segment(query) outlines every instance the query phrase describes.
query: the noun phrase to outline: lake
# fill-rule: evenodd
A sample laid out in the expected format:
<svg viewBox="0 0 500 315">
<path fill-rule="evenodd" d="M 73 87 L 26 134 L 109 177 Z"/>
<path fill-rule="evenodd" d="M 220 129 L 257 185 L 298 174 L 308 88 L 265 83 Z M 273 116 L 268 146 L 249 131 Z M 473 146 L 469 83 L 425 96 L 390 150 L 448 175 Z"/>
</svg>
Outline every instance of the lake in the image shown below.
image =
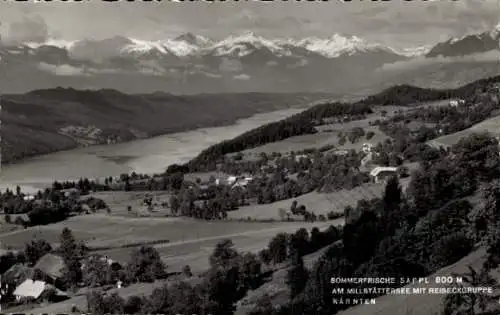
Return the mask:
<svg viewBox="0 0 500 315">
<path fill-rule="evenodd" d="M 137 172 L 150 174 L 163 172 L 170 164 L 187 162 L 206 148 L 221 141 L 233 138 L 245 132 L 267 123 L 280 120 L 304 110 L 296 108 L 291 108 L 283 110 L 261 113 L 238 121 L 234 124 L 229 126 L 204 128 L 117 144 L 96 146 L 71 150 L 30 158 L 16 164 L 2 166 L 0 173 L 0 190 L 13 189 L 17 185 L 21 186 L 24 192 L 32 192 L 48 186 L 55 180 L 76 180 L 82 177 L 92 178 L 112 176 L 117 176 L 123 173 Z"/>
</svg>

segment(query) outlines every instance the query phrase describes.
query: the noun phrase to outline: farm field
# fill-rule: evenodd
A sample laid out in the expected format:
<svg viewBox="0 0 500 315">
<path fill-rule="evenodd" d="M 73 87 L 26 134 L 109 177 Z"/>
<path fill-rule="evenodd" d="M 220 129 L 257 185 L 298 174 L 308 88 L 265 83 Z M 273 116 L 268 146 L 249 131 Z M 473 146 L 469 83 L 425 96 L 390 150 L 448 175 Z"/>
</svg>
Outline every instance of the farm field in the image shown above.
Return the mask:
<svg viewBox="0 0 500 315">
<path fill-rule="evenodd" d="M 59 235 L 64 227 L 70 228 L 77 239 L 85 241 L 89 247 L 110 247 L 115 249 L 103 250 L 99 251 L 119 261 L 127 261 L 132 248 L 121 248 L 126 244 L 149 243 L 163 241 L 163 244 L 155 245 L 168 265 L 175 265 L 176 260 L 183 261 L 178 265 L 180 269 L 186 262 L 193 263 L 193 258 L 201 257 L 199 267 L 203 269 L 206 259 L 216 243 L 225 238 L 233 239 L 238 248 L 249 250 L 260 250 L 275 235 L 281 232 L 293 232 L 302 227 L 310 229 L 315 226 L 320 227 L 326 227 L 332 224 L 342 224 L 343 220 L 326 222 L 307 223 L 301 222 L 258 222 L 220 221 L 207 222 L 181 218 L 126 218 L 101 214 L 88 215 L 73 217 L 64 222 L 31 228 L 0 234 L 0 239 L 4 248 L 23 249 L 26 243 L 34 239 L 44 239 L 56 245 L 59 241 Z"/>
<path fill-rule="evenodd" d="M 293 200 L 297 200 L 298 204 L 306 206 L 307 211 L 313 212 L 317 215 L 323 214 L 325 217 L 328 212 L 333 211 L 337 213 L 343 213 L 345 206 L 355 206 L 359 200 L 381 197 L 384 190 L 384 184 L 367 183 L 362 186 L 357 187 L 351 190 L 347 190 L 343 189 L 339 191 L 330 193 L 323 193 L 313 192 L 305 194 L 293 199 L 289 199 L 275 202 L 271 204 L 257 205 L 253 205 L 242 207 L 235 211 L 228 212 L 228 217 L 235 219 L 251 218 L 256 219 L 280 219 L 279 212 L 279 208 L 289 210 Z"/>
<path fill-rule="evenodd" d="M 121 191 L 110 191 L 108 192 L 97 192 L 90 195 L 92 197 L 101 199 L 110 207 L 112 216 L 132 217 L 141 216 L 158 216 L 163 217 L 167 214 L 170 214 L 170 209 L 160 206 L 164 202 L 168 202 L 171 195 L 167 192 L 163 191 L 135 191 L 131 192 Z M 153 207 L 153 211 L 148 211 L 147 208 L 143 203 L 144 199 L 148 195 L 153 196 L 153 203 L 157 205 Z M 130 206 L 132 211 L 128 212 L 128 206 Z"/>
<path fill-rule="evenodd" d="M 217 236 L 207 237 L 201 237 L 198 239 L 193 239 L 169 243 L 154 245 L 167 265 L 170 272 L 181 271 L 183 266 L 189 264 L 193 272 L 200 272 L 209 268 L 208 259 L 217 243 L 225 239 L 231 239 L 238 251 L 245 252 L 252 252 L 256 253 L 267 246 L 268 242 L 277 234 L 282 232 L 287 233 L 293 233 L 302 228 L 306 228 L 309 232 L 313 227 L 317 227 L 322 230 L 332 225 L 343 225 L 344 220 L 341 218 L 336 220 L 325 222 L 306 223 L 304 222 L 287 222 L 275 223 L 274 227 L 261 228 L 260 226 L 256 226 L 253 230 L 221 234 Z M 131 248 L 118 248 L 98 252 L 118 261 L 127 261 L 131 252 Z M 214 230 L 220 230 L 220 227 L 214 227 Z M 263 223 L 254 223 L 254 225 L 259 225 Z"/>
<path fill-rule="evenodd" d="M 457 143 L 462 138 L 467 136 L 472 133 L 483 132 L 489 132 L 495 135 L 500 134 L 500 116 L 496 116 L 488 119 L 469 128 L 453 134 L 443 136 L 430 141 L 429 140 L 429 144 L 435 146 L 439 147 L 440 146 L 449 147 Z"/>
</svg>

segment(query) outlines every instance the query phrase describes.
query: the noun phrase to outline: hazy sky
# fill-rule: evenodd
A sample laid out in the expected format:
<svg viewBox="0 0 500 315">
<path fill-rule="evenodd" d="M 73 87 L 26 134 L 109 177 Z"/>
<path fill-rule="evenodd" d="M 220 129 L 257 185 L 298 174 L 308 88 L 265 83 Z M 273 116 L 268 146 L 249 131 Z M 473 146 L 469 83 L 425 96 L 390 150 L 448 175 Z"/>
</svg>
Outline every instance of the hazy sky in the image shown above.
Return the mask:
<svg viewBox="0 0 500 315">
<path fill-rule="evenodd" d="M 271 37 L 296 36 L 330 36 L 335 33 L 358 36 L 374 41 L 398 47 L 404 47 L 435 43 L 453 36 L 461 36 L 467 33 L 491 29 L 500 22 L 500 0 L 437 0 L 431 1 L 415 0 L 408 2 L 401 0 L 393 0 L 389 2 L 374 2 L 355 0 L 349 3 L 338 0 L 332 0 L 328 2 L 276 2 L 268 3 L 252 1 L 244 2 L 191 2 L 180 3 L 163 1 L 159 3 L 106 3 L 99 0 L 89 0 L 83 3 L 26 3 L 0 2 L 0 33 L 4 39 L 40 41 L 48 37 L 57 37 L 69 40 L 87 38 L 101 38 L 119 35 L 148 39 L 158 39 L 175 36 L 183 32 L 190 32 L 215 38 L 245 31 L 253 31 L 260 35 Z"/>
</svg>

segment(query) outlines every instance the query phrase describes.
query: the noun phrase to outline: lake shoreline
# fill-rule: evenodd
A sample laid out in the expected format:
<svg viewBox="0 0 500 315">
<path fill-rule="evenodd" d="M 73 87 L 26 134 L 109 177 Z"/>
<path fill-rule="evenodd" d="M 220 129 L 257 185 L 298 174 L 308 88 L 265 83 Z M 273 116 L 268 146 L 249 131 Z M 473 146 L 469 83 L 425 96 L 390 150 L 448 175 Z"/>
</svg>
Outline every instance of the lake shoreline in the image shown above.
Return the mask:
<svg viewBox="0 0 500 315">
<path fill-rule="evenodd" d="M 238 119 L 232 124 L 214 127 L 206 127 L 178 133 L 174 133 L 143 139 L 137 139 L 116 144 L 99 145 L 60 151 L 48 154 L 34 156 L 12 163 L 3 163 L 0 178 L 0 187 L 26 186 L 39 188 L 49 186 L 55 181 L 73 181 L 82 178 L 97 179 L 111 176 L 115 177 L 125 173 L 157 174 L 163 172 L 170 165 L 184 163 L 195 157 L 206 148 L 219 142 L 233 138 L 243 133 L 271 122 L 277 121 L 306 110 L 310 106 L 290 106 L 285 109 L 258 113 L 246 118 Z"/>
<path fill-rule="evenodd" d="M 229 127 L 238 123 L 239 121 L 250 118 L 257 115 L 281 111 L 291 109 L 300 109 L 304 110 L 308 108 L 308 106 L 300 105 L 293 105 L 282 109 L 258 112 L 248 115 L 240 115 L 229 120 L 218 121 L 214 121 L 203 124 L 199 124 L 195 126 L 172 128 L 165 132 L 154 133 L 145 137 L 132 139 L 110 144 L 101 143 L 88 146 L 79 146 L 76 142 L 74 147 L 64 148 L 60 149 L 56 148 L 50 151 L 43 153 L 28 154 L 21 158 L 9 160 L 5 161 L 3 158 L 0 162 L 2 167 L 21 164 L 31 159 L 52 154 L 94 147 L 103 147 L 120 144 L 125 144 L 159 137 L 181 133 L 194 131 L 207 128 Z"/>
</svg>

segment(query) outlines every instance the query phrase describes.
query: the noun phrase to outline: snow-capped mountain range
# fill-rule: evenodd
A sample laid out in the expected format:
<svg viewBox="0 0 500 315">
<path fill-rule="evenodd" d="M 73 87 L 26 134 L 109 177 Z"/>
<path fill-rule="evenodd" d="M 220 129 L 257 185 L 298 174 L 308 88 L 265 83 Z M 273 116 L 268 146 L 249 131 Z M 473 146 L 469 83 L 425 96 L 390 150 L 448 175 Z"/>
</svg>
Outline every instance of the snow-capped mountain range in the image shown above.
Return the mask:
<svg viewBox="0 0 500 315">
<path fill-rule="evenodd" d="M 334 58 L 344 54 L 352 55 L 357 52 L 376 51 L 381 50 L 408 57 L 426 53 L 427 47 L 416 47 L 401 51 L 376 43 L 370 43 L 356 36 L 343 36 L 335 34 L 328 38 L 310 37 L 302 39 L 268 39 L 250 32 L 237 35 L 231 35 L 219 42 L 206 37 L 189 33 L 183 34 L 175 38 L 162 40 L 149 41 L 133 38 L 128 38 L 119 36 L 102 40 L 81 40 L 77 41 L 49 40 L 45 43 L 25 43 L 29 48 L 37 48 L 43 45 L 53 46 L 66 49 L 78 55 L 81 50 L 90 47 L 94 49 L 106 49 L 109 53 L 111 49 L 117 55 L 130 53 L 135 54 L 148 54 L 154 53 L 170 54 L 180 57 L 197 56 L 211 54 L 217 56 L 236 56 L 243 57 L 252 53 L 252 49 L 266 49 L 279 56 L 291 56 L 294 49 L 302 48 L 328 58 Z"/>
<path fill-rule="evenodd" d="M 128 92 L 148 92 L 160 90 L 176 93 L 229 92 L 243 92 L 254 91 L 261 92 L 328 91 L 343 91 L 368 87 L 378 80 L 385 83 L 390 79 L 382 78 L 378 70 L 388 64 L 410 61 L 414 58 L 453 57 L 499 49 L 500 26 L 491 31 L 448 40 L 433 46 L 414 47 L 399 49 L 368 41 L 356 36 L 344 36 L 336 34 L 326 38 L 312 37 L 295 39 L 285 38 L 266 38 L 250 32 L 228 36 L 220 41 L 189 33 L 172 38 L 154 41 L 120 36 L 99 40 L 87 39 L 72 41 L 52 39 L 42 43 L 26 43 L 14 46 L 0 43 L 0 91 L 17 92 L 56 86 L 70 86 L 76 88 L 113 88 Z M 390 78 L 399 83 L 398 78 Z"/>
</svg>

